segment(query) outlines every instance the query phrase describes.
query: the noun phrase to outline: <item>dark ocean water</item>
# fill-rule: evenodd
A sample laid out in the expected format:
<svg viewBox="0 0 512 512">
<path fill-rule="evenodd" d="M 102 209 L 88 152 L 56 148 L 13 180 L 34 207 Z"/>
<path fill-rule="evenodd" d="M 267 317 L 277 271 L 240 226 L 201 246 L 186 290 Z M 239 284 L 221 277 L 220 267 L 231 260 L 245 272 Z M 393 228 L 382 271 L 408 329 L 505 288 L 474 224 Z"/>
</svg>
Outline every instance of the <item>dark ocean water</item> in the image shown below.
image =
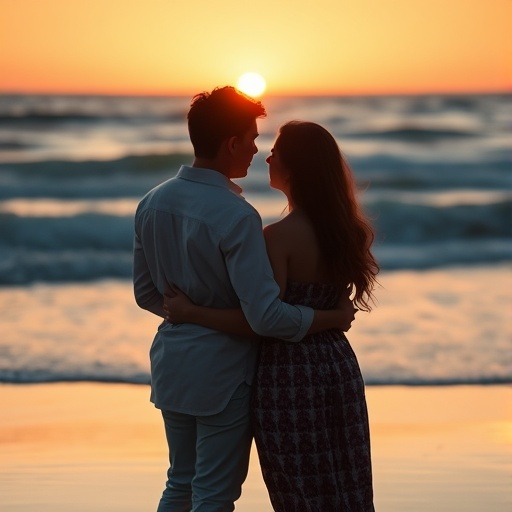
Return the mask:
<svg viewBox="0 0 512 512">
<path fill-rule="evenodd" d="M 246 196 L 260 211 L 265 223 L 275 220 L 285 207 L 283 196 L 269 189 L 265 160 L 279 124 L 291 119 L 314 120 L 332 131 L 350 162 L 361 190 L 361 198 L 378 231 L 375 251 L 384 269 L 422 269 L 456 265 L 490 264 L 510 260 L 512 253 L 512 97 L 507 95 L 484 96 L 350 97 L 267 98 L 265 102 L 270 116 L 260 124 L 259 148 L 248 177 L 241 182 Z M 181 164 L 192 161 L 185 120 L 189 98 L 22 96 L 0 96 L 0 284 L 26 284 L 36 281 L 81 281 L 107 277 L 130 277 L 133 213 L 137 202 L 146 191 L 175 174 Z"/>
<path fill-rule="evenodd" d="M 359 357 L 365 379 L 370 384 L 412 384 L 416 385 L 501 383 L 512 381 L 511 320 L 512 284 L 512 95 L 454 96 L 265 98 L 269 117 L 260 123 L 259 149 L 246 179 L 240 181 L 246 198 L 256 206 L 266 224 L 280 217 L 286 205 L 284 195 L 269 189 L 266 159 L 279 125 L 294 118 L 321 123 L 333 133 L 353 168 L 363 203 L 376 228 L 375 253 L 382 266 L 377 308 L 369 315 L 359 314 L 349 337 Z M 0 96 L 0 353 L 0 382 L 35 382 L 81 380 L 145 383 L 150 379 L 147 352 L 159 320 L 134 305 L 131 278 L 133 215 L 139 199 L 152 187 L 174 175 L 181 164 L 193 161 L 185 121 L 190 98 L 23 96 Z"/>
</svg>

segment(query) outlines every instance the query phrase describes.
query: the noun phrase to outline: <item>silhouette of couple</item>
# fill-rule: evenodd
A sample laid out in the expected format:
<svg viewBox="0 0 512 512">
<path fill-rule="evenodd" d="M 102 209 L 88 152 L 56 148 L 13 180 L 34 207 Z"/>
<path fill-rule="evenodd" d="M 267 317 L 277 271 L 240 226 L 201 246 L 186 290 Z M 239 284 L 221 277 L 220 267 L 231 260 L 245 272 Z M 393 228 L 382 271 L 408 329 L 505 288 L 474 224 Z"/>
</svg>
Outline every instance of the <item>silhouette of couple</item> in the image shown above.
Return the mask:
<svg viewBox="0 0 512 512">
<path fill-rule="evenodd" d="M 135 220 L 134 255 L 134 293 L 139 306 L 163 318 L 151 347 L 151 400 L 162 413 L 169 450 L 170 468 L 158 511 L 231 512 L 247 475 L 251 442 L 256 441 L 263 477 L 276 512 L 333 511 L 369 512 L 374 510 L 368 421 L 363 380 L 358 363 L 344 332 L 349 330 L 357 309 L 370 310 L 379 267 L 371 252 L 373 233 L 356 200 L 352 173 L 331 133 L 315 123 L 291 121 L 280 128 L 268 161 L 270 186 L 283 192 L 288 200 L 289 214 L 263 230 L 260 215 L 240 194 L 241 188 L 230 180 L 245 177 L 256 151 L 257 119 L 267 116 L 262 104 L 229 86 L 194 96 L 188 115 L 188 126 L 195 157 L 191 166 L 182 166 L 176 176 L 151 190 L 139 203 Z"/>
</svg>

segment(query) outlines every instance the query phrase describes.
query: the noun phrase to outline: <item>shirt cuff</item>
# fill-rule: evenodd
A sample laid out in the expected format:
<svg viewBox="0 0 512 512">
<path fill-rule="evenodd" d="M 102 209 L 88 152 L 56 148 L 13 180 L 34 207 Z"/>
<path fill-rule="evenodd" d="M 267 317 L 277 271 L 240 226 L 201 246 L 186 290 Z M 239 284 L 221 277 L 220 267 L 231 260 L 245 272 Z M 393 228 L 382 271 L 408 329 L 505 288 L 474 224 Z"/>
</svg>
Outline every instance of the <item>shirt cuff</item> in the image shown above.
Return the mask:
<svg viewBox="0 0 512 512">
<path fill-rule="evenodd" d="M 306 335 L 313 321 L 314 315 L 314 310 L 310 307 L 299 305 L 294 305 L 300 311 L 301 315 L 301 322 L 300 327 L 298 333 L 294 337 L 289 340 L 292 342 L 298 342 L 302 340 Z"/>
</svg>

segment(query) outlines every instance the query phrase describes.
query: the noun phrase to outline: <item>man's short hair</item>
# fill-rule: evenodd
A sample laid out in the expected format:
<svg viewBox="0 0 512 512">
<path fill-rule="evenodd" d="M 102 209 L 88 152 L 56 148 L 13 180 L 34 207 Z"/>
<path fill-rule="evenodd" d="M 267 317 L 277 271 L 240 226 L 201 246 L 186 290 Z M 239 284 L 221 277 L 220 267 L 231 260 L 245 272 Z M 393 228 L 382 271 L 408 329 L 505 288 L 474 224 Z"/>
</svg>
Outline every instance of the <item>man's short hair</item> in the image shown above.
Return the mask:
<svg viewBox="0 0 512 512">
<path fill-rule="evenodd" d="M 205 158 L 214 158 L 217 154 L 223 141 L 233 136 L 242 136 L 256 119 L 266 116 L 266 111 L 262 103 L 242 93 L 233 87 L 226 86 L 219 88 L 215 88 L 211 93 L 205 92 L 195 95 L 192 100 L 191 107 L 187 116 L 189 133 L 196 157 Z"/>
</svg>

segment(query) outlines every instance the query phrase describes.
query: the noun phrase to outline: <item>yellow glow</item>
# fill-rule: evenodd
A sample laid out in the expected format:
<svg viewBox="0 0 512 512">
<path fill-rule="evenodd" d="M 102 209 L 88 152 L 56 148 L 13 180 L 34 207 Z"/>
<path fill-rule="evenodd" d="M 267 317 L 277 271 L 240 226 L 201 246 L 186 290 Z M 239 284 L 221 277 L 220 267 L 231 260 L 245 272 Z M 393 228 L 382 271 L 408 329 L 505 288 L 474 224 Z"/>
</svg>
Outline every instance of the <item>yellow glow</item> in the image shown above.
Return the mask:
<svg viewBox="0 0 512 512">
<path fill-rule="evenodd" d="M 260 0 L 257 8 L 250 11 L 239 0 L 198 0 L 194 2 L 161 0 L 142 2 L 131 0 L 16 0 L 0 0 L 0 91 L 39 92 L 158 94 L 192 94 L 218 86 L 231 85 L 247 70 L 257 70 L 267 81 L 267 94 L 339 94 L 507 91 L 512 87 L 512 40 L 510 36 L 511 0 L 361 0 L 351 2 L 347 0 L 295 1 L 291 17 L 291 3 Z"/>
<path fill-rule="evenodd" d="M 264 92 L 266 88 L 266 81 L 259 73 L 249 72 L 244 74 L 238 79 L 237 84 L 237 88 L 244 93 L 250 96 L 255 97 L 261 96 Z"/>
</svg>

